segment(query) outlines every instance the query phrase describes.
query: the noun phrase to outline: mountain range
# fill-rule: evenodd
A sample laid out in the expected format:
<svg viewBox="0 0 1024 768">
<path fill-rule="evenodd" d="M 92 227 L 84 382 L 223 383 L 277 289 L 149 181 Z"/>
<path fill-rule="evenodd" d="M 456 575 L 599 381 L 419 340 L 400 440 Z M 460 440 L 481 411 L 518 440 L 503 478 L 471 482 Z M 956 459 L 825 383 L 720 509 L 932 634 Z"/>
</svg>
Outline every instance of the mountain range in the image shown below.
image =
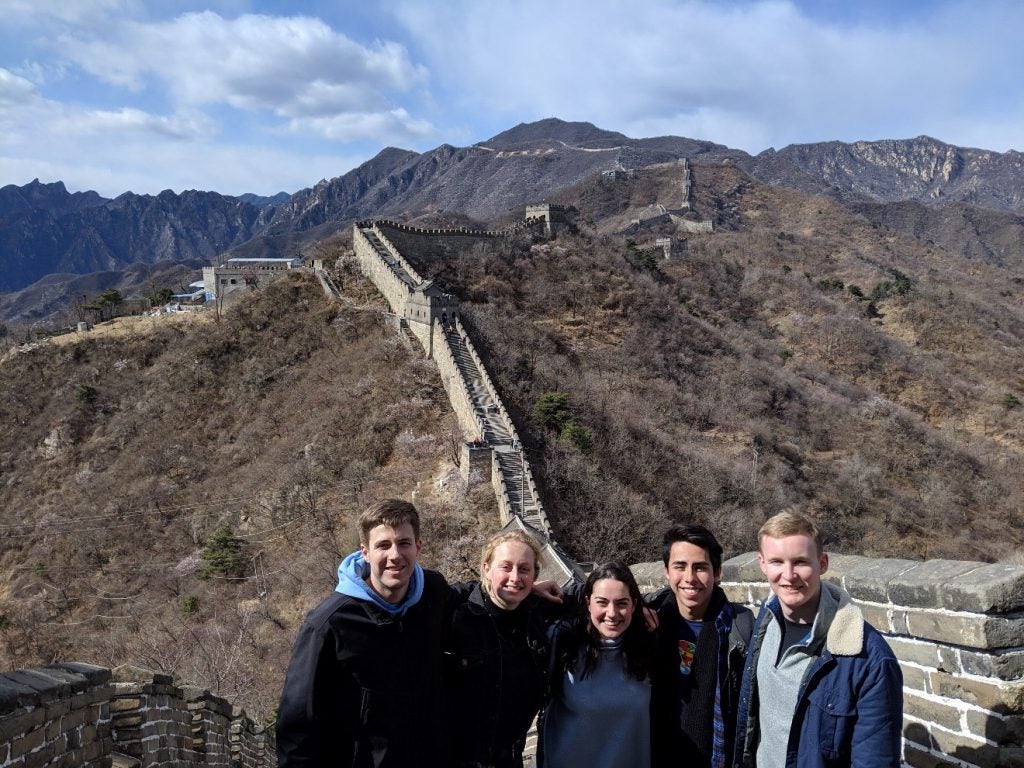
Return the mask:
<svg viewBox="0 0 1024 768">
<path fill-rule="evenodd" d="M 603 170 L 644 168 L 683 159 L 702 164 L 731 163 L 760 181 L 838 200 L 877 222 L 909 231 L 942 230 L 946 239 L 960 239 L 965 228 L 976 231 L 964 250 L 979 258 L 1003 258 L 1020 234 L 1024 212 L 1024 155 L 1015 151 L 1001 153 L 953 146 L 925 136 L 912 139 L 793 145 L 752 155 L 714 143 L 672 136 L 635 139 L 582 122 L 567 122 L 552 118 L 517 126 L 470 147 L 442 145 L 423 154 L 391 147 L 347 173 L 290 195 L 230 197 L 213 192 L 163 192 L 154 196 L 127 192 L 111 201 L 93 192 L 69 193 L 61 181 L 0 188 L 0 293 L 0 321 L 29 322 L 52 316 L 56 307 L 79 293 L 80 275 L 97 274 L 88 285 L 139 290 L 138 272 L 125 272 L 129 265 L 213 261 L 227 254 L 271 256 L 294 255 L 366 216 L 387 216 L 412 220 L 428 216 L 436 224 L 509 221 L 525 203 L 542 201 Z"/>
</svg>

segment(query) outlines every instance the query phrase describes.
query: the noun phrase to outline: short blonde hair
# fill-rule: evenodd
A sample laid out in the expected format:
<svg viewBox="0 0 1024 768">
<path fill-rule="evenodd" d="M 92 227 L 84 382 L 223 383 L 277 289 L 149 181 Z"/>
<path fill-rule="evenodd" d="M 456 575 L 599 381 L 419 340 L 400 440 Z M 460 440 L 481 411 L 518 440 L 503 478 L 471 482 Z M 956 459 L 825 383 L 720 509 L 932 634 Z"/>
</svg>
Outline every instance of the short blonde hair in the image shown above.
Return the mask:
<svg viewBox="0 0 1024 768">
<path fill-rule="evenodd" d="M 789 508 L 769 518 L 761 527 L 758 533 L 758 547 L 759 551 L 764 537 L 779 538 L 796 535 L 805 535 L 811 537 L 815 542 L 817 554 L 821 555 L 824 550 L 823 537 L 822 531 L 814 520 L 805 514 L 794 508 Z"/>
<path fill-rule="evenodd" d="M 486 581 L 483 577 L 483 565 L 490 564 L 496 550 L 501 544 L 509 542 L 517 542 L 528 546 L 534 555 L 534 576 L 539 576 L 541 556 L 541 545 L 534 537 L 522 530 L 512 530 L 500 532 L 489 537 L 482 550 L 481 563 L 481 584 L 486 593 L 489 588 Z"/>
</svg>

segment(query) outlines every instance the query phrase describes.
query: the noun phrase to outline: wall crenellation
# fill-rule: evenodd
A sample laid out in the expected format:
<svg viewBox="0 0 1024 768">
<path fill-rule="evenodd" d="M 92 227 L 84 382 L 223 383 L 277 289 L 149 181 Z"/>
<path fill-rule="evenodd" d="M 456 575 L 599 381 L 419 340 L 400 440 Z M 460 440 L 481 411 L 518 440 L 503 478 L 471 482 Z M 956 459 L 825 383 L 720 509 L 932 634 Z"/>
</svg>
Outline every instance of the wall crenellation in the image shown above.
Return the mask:
<svg viewBox="0 0 1024 768">
<path fill-rule="evenodd" d="M 49 766 L 111 766 L 113 762 L 145 768 L 165 768 L 187 765 L 233 768 L 269 768 L 277 764 L 273 736 L 248 718 L 244 711 L 201 688 L 175 685 L 173 677 L 131 666 L 108 668 L 72 662 L 37 669 L 13 671 L 0 675 L 0 766 L 7 768 L 45 768 Z"/>
</svg>

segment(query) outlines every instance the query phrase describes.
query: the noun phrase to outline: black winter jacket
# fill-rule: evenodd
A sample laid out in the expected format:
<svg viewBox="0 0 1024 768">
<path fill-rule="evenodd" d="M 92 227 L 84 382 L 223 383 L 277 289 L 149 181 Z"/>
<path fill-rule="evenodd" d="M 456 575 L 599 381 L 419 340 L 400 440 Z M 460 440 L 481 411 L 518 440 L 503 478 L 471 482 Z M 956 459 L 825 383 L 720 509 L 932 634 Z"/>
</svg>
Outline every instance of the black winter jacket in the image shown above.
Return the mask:
<svg viewBox="0 0 1024 768">
<path fill-rule="evenodd" d="M 441 765 L 441 696 L 440 655 L 450 592 L 443 575 L 425 569 L 423 596 L 398 619 L 372 604 L 335 592 L 309 613 L 296 640 L 281 699 L 277 725 L 278 765 L 283 768 L 303 766 L 350 766 L 354 768 L 399 768 Z"/>
<path fill-rule="evenodd" d="M 656 682 L 653 699 L 654 713 L 654 754 L 661 758 L 670 755 L 686 763 L 698 758 L 699 750 L 683 734 L 679 726 L 679 703 L 678 678 L 679 656 L 678 645 L 681 617 L 672 590 L 665 588 L 649 598 L 648 605 L 655 610 L 659 618 L 658 638 L 660 674 L 655 678 Z M 728 616 L 735 616 L 729 624 L 726 668 L 721 693 L 721 700 L 726 740 L 726 764 L 731 765 L 730 757 L 734 749 L 736 720 L 745 659 L 750 642 L 754 621 L 753 613 L 742 604 L 730 603 L 732 609 Z M 724 609 L 715 624 L 727 620 Z M 720 587 L 716 587 L 723 603 L 725 599 Z M 655 765 L 669 764 L 661 760 L 656 760 Z"/>
<path fill-rule="evenodd" d="M 522 754 L 528 729 L 541 706 L 546 678 L 547 648 L 547 626 L 562 609 L 530 594 L 514 611 L 501 611 L 484 595 L 478 581 L 455 586 L 462 599 L 453 611 L 444 656 L 447 708 L 445 721 L 452 764 L 478 764 L 500 768 L 522 765 Z"/>
</svg>

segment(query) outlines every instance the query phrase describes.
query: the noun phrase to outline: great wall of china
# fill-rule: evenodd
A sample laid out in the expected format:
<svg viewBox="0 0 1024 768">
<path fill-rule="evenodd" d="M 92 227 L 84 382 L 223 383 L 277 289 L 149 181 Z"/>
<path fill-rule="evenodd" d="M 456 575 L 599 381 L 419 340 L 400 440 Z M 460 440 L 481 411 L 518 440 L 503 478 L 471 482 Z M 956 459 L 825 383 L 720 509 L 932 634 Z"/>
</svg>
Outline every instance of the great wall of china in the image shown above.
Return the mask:
<svg viewBox="0 0 1024 768">
<path fill-rule="evenodd" d="M 861 607 L 868 621 L 884 634 L 900 662 L 904 677 L 904 765 L 914 768 L 1024 768 L 1024 566 L 947 560 L 911 561 L 833 554 L 825 578 L 841 584 Z M 266 768 L 275 765 L 271 734 L 224 700 L 161 675 L 131 667 L 110 670 L 85 664 L 67 663 L 0 674 L 0 768 L 41 768 L 45 766 L 158 767 L 185 765 Z M 356 223 L 353 242 L 359 266 L 388 301 L 399 332 L 412 335 L 436 364 L 466 437 L 461 470 L 467 481 L 491 476 L 503 524 L 528 526 L 546 538 L 547 576 L 564 581 L 580 570 L 550 542 L 551 525 L 538 494 L 516 429 L 460 319 L 456 300 L 431 282 L 424 281 L 392 241 L 401 239 L 404 249 L 422 244 L 427 252 L 450 238 L 495 238 L 509 231 L 428 230 L 382 221 Z M 753 552 L 729 559 L 723 566 L 723 586 L 730 599 L 757 608 L 770 593 Z M 661 562 L 633 566 L 644 591 L 653 591 L 664 584 Z M 547 208 L 548 219 L 538 217 L 515 228 L 551 232 L 559 211 Z M 317 272 L 326 293 L 338 295 L 328 274 Z"/>
</svg>

